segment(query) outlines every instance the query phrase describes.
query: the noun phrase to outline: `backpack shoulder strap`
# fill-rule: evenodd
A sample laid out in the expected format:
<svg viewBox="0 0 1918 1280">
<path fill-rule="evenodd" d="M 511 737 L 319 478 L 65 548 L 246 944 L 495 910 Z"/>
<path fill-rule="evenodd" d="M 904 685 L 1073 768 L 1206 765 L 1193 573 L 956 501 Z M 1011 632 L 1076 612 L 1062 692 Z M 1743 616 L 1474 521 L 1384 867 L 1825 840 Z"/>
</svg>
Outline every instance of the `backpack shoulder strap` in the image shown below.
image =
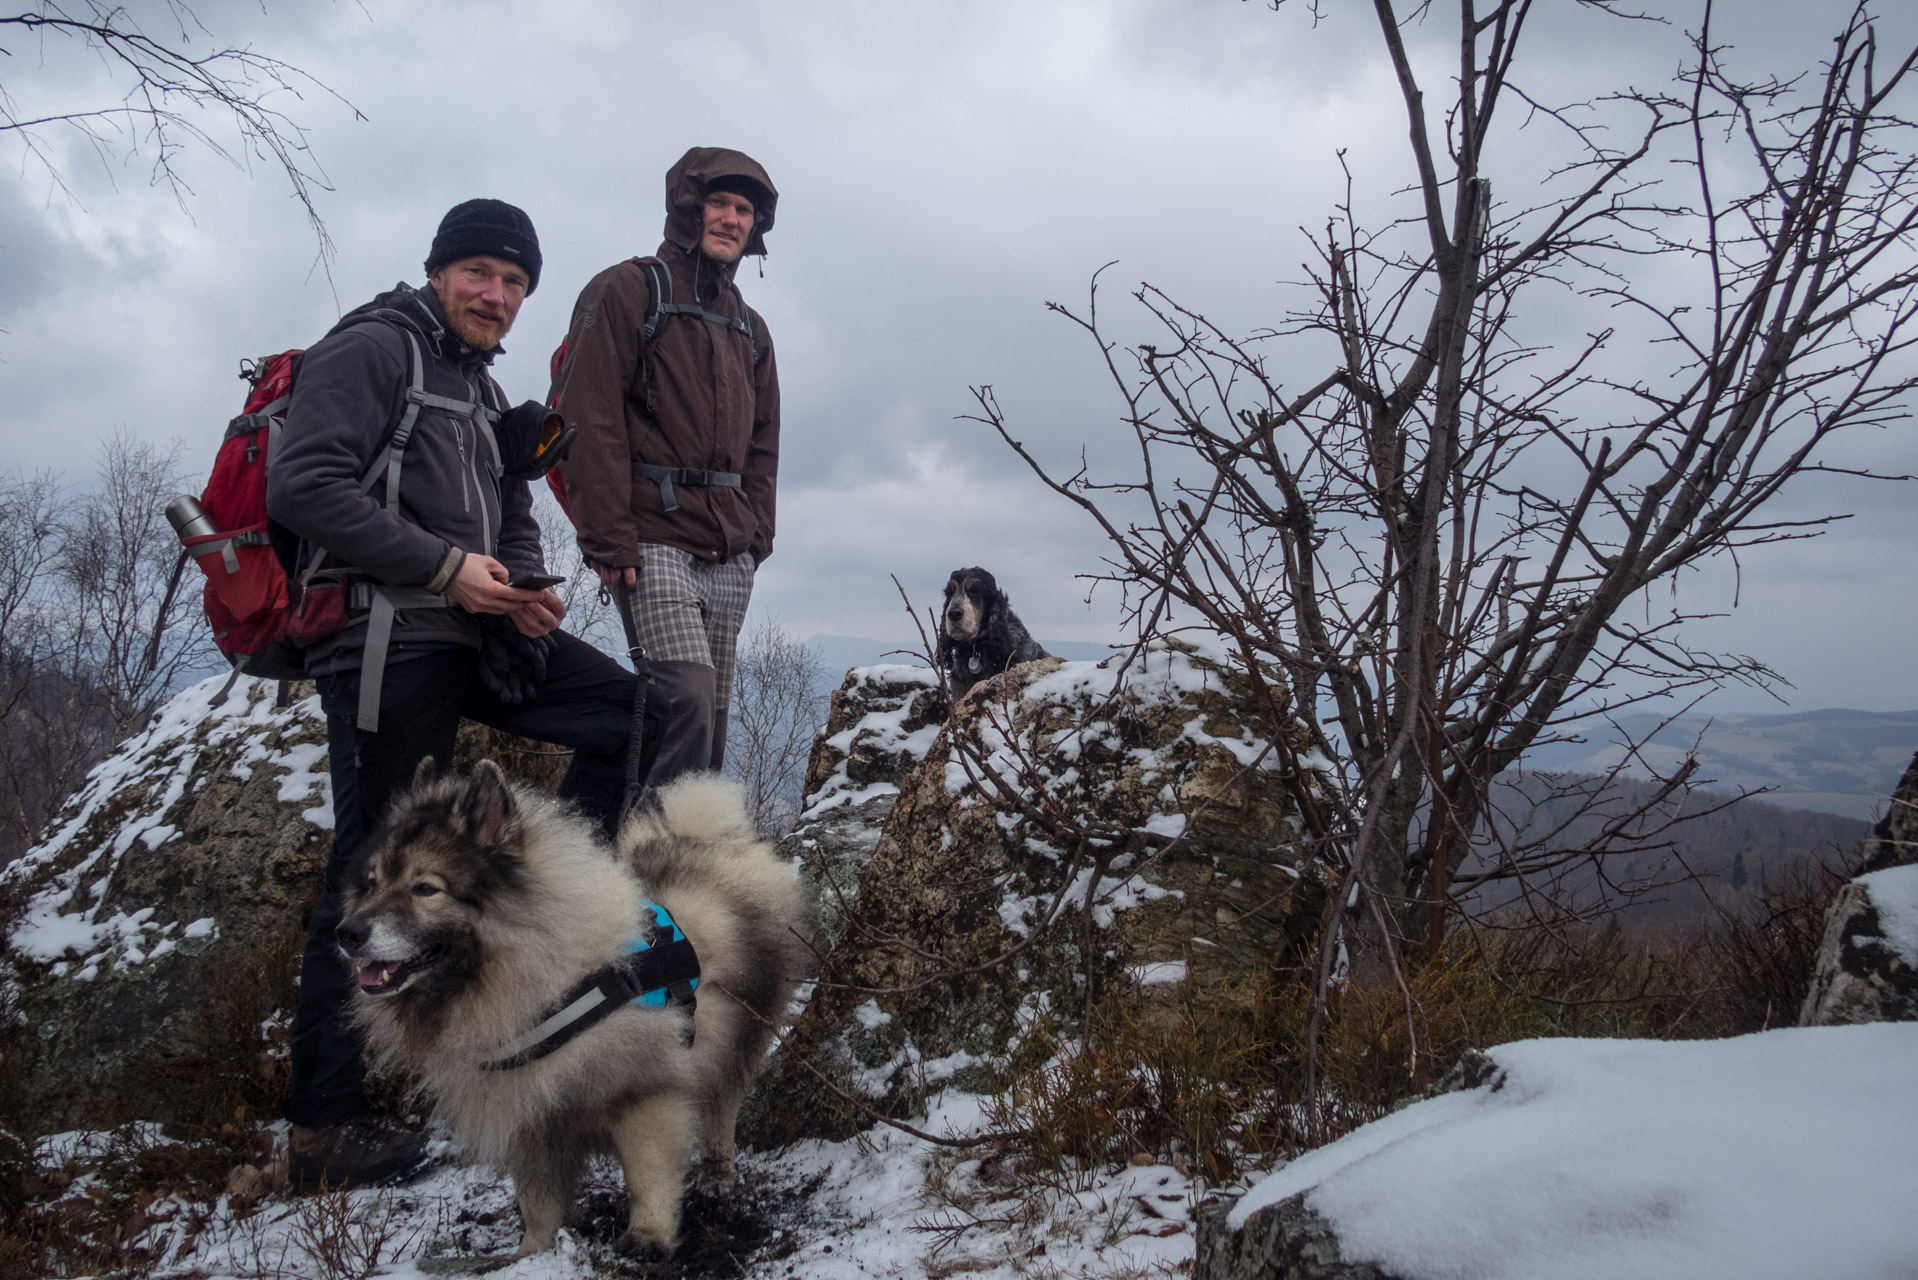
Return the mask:
<svg viewBox="0 0 1918 1280">
<path fill-rule="evenodd" d="M 631 259 L 647 275 L 649 295 L 642 329 L 645 339 L 650 340 L 656 335 L 663 311 L 672 307 L 673 285 L 670 267 L 657 257 L 648 256 Z"/>
<path fill-rule="evenodd" d="M 730 285 L 742 311 L 740 317 L 729 317 L 708 310 L 695 303 L 682 304 L 672 301 L 672 278 L 668 265 L 655 258 L 633 260 L 649 273 L 653 297 L 649 303 L 646 332 L 649 339 L 654 333 L 662 315 L 684 314 L 740 333 L 747 338 L 750 350 L 756 350 L 755 336 L 743 298 L 736 284 Z"/>
<path fill-rule="evenodd" d="M 416 335 L 405 326 L 394 326 L 399 329 L 408 346 L 411 372 L 403 411 L 399 421 L 361 477 L 360 486 L 361 493 L 369 493 L 382 474 L 386 476 L 385 503 L 388 509 L 397 510 L 402 459 L 417 423 L 421 407 L 430 400 L 438 401 L 444 398 L 427 396 L 424 391 L 425 379 L 423 355 Z"/>
<path fill-rule="evenodd" d="M 749 342 L 749 352 L 756 357 L 756 335 L 753 323 L 753 313 L 744 300 L 743 293 L 735 281 L 731 287 L 739 307 L 741 319 L 740 324 Z"/>
</svg>

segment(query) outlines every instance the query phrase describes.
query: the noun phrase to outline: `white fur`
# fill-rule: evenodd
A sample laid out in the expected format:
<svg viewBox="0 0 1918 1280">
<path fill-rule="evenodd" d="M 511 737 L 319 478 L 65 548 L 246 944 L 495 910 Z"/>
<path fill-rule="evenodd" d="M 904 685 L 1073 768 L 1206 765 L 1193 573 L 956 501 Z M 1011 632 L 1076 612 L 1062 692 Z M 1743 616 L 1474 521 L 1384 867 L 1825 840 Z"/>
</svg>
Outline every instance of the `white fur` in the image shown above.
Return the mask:
<svg viewBox="0 0 1918 1280">
<path fill-rule="evenodd" d="M 631 819 L 619 835 L 619 857 L 611 856 L 577 817 L 541 797 L 515 789 L 529 882 L 524 892 L 487 902 L 478 926 L 485 961 L 480 978 L 448 1003 L 442 1032 L 427 1038 L 401 1018 L 392 1000 L 362 998 L 357 1007 L 376 1061 L 389 1069 L 415 1072 L 443 1122 L 472 1157 L 514 1171 L 527 1221 L 522 1253 L 550 1246 L 566 1194 L 527 1170 L 550 1166 L 556 1124 L 594 1147 L 617 1149 L 628 1172 L 634 1238 L 669 1250 L 677 1223 L 680 1169 L 697 1139 L 730 1177 L 733 1122 L 746 1084 L 736 1062 L 744 1056 L 756 1064 L 771 1033 L 725 992 L 750 989 L 769 953 L 791 953 L 785 940 L 746 939 L 734 902 L 744 893 L 796 927 L 804 911 L 792 873 L 754 833 L 739 787 L 714 774 L 682 779 L 662 792 L 660 814 Z M 639 931 L 641 902 L 650 895 L 635 873 L 661 841 L 679 850 L 667 890 L 657 895 L 692 941 L 702 966 L 694 1047 L 682 1045 L 683 1011 L 628 1006 L 545 1058 L 507 1071 L 482 1069 L 578 979 L 616 957 Z M 783 1008 L 801 974 L 792 972 L 778 1007 Z M 647 1151 L 635 1148 L 640 1133 L 654 1133 Z"/>
</svg>

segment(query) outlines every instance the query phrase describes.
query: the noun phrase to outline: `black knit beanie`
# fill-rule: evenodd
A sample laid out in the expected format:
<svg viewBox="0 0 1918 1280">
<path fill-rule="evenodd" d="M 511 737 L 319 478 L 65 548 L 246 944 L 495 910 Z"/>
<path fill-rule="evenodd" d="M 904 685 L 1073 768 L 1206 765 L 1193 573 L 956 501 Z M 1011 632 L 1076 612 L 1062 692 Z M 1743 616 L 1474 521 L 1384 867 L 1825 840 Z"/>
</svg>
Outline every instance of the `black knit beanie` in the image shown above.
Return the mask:
<svg viewBox="0 0 1918 1280">
<path fill-rule="evenodd" d="M 729 175 L 714 177 L 706 185 L 706 193 L 723 192 L 740 195 L 753 204 L 756 215 L 770 204 L 768 193 L 763 185 L 747 175 Z"/>
<path fill-rule="evenodd" d="M 481 198 L 462 202 L 447 212 L 439 225 L 425 267 L 428 274 L 447 263 L 478 255 L 489 255 L 521 265 L 528 274 L 528 295 L 536 289 L 543 264 L 537 235 L 530 218 L 520 209 L 501 200 Z"/>
</svg>

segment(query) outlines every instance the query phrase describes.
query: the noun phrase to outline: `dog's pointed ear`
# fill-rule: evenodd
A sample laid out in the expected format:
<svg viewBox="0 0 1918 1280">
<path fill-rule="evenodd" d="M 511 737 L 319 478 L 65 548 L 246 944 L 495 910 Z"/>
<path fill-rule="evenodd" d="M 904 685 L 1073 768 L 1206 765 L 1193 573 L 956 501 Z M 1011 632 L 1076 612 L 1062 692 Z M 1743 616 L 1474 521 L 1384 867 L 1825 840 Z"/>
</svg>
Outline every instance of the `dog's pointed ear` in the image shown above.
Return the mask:
<svg viewBox="0 0 1918 1280">
<path fill-rule="evenodd" d="M 498 766 L 490 760 L 481 760 L 475 767 L 468 783 L 467 791 L 461 802 L 461 810 L 477 843 L 483 847 L 492 847 L 501 844 L 509 825 L 517 813 L 517 805 L 510 788 Z"/>
<path fill-rule="evenodd" d="M 438 776 L 438 772 L 435 758 L 431 755 L 427 755 L 417 765 L 413 778 L 413 786 L 417 788 L 431 781 Z"/>
</svg>

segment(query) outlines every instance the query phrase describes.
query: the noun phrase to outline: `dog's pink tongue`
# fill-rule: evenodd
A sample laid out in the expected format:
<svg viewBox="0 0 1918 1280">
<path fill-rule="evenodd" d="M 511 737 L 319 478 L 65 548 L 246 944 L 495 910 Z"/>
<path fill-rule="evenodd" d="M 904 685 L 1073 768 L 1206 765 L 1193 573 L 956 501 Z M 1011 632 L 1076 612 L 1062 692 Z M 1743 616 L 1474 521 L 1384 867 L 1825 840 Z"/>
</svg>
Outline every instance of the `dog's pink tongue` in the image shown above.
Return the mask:
<svg viewBox="0 0 1918 1280">
<path fill-rule="evenodd" d="M 397 963 L 368 962 L 360 967 L 358 975 L 359 982 L 363 989 L 374 989 L 386 983 L 398 967 Z"/>
</svg>

